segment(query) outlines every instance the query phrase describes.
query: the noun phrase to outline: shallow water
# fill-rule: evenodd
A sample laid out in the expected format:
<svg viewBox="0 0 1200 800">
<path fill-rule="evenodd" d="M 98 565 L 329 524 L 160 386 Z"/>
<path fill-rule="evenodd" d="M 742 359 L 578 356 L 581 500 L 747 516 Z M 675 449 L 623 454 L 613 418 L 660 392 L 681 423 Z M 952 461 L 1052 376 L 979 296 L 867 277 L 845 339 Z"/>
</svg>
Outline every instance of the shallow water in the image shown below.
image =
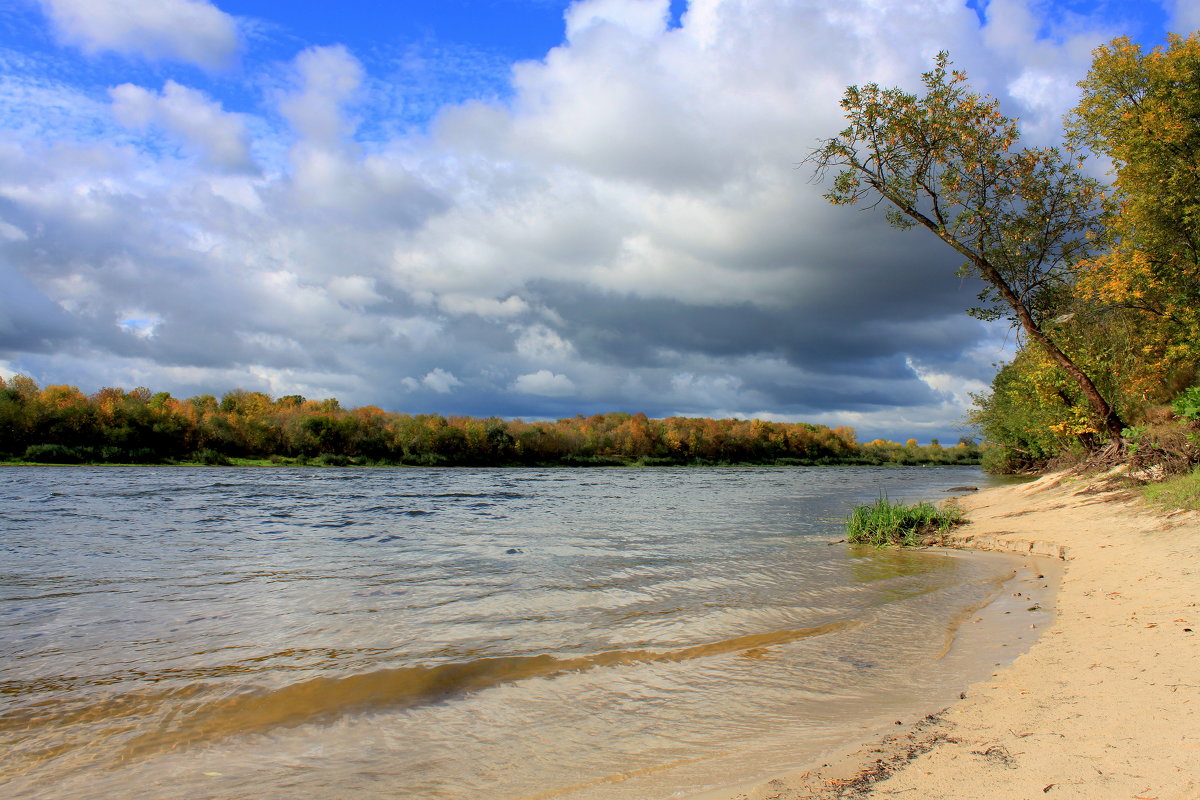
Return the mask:
<svg viewBox="0 0 1200 800">
<path fill-rule="evenodd" d="M 987 480 L 970 468 L 439 470 L 124 468 L 8 468 L 0 471 L 0 775 L 6 796 L 108 797 L 135 792 L 141 797 L 665 797 L 741 780 L 830 746 L 874 719 L 908 710 L 947 690 L 971 664 L 943 659 L 958 621 L 995 595 L 1013 560 L 829 546 L 849 505 L 878 497 L 939 499 L 949 487 Z"/>
</svg>

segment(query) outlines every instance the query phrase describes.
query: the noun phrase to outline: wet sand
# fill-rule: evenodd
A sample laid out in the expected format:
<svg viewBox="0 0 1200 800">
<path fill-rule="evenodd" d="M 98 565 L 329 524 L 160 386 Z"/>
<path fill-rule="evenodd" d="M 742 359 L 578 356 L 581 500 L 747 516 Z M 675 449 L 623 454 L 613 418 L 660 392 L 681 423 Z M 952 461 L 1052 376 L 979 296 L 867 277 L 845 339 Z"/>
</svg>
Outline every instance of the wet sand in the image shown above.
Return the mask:
<svg viewBox="0 0 1200 800">
<path fill-rule="evenodd" d="M 959 546 L 1037 553 L 1064 560 L 1065 570 L 1056 602 L 1057 617 L 1032 648 L 985 681 L 964 689 L 964 698 L 945 710 L 876 737 L 853 751 L 829 754 L 823 763 L 751 786 L 703 795 L 706 800 L 805 800 L 860 797 L 935 800 L 1019 800 L 1039 798 L 1197 800 L 1200 791 L 1200 514 L 1156 512 L 1122 490 L 1053 474 L 1032 483 L 986 490 L 959 499 L 973 522 L 957 531 Z"/>
</svg>

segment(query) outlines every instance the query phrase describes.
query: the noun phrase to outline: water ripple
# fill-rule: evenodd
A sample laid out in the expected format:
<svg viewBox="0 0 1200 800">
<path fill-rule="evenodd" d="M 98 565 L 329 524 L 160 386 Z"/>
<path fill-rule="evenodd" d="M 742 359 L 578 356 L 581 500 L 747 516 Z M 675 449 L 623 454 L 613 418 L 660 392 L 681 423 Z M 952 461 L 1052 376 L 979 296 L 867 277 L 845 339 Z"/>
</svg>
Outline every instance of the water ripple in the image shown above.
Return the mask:
<svg viewBox="0 0 1200 800">
<path fill-rule="evenodd" d="M 11 796 L 106 797 L 167 779 L 181 797 L 274 796 L 263 787 L 287 787 L 294 796 L 377 795 L 379 785 L 403 797 L 515 796 L 530 787 L 518 778 L 540 763 L 538 782 L 560 786 L 692 757 L 768 737 L 781 718 L 819 720 L 832 702 L 852 704 L 907 681 L 943 648 L 949 619 L 993 591 L 994 571 L 944 557 L 862 552 L 827 546 L 849 504 L 878 497 L 938 496 L 949 486 L 980 483 L 978 473 L 959 469 L 887 470 L 421 470 L 132 468 L 0 469 L 0 551 L 6 553 L 0 579 L 0 739 Z M 241 764 L 239 781 L 189 783 L 194 758 L 218 759 Z M 306 754 L 325 748 L 355 771 L 305 770 Z M 576 772 L 558 774 L 551 763 L 572 763 Z"/>
</svg>

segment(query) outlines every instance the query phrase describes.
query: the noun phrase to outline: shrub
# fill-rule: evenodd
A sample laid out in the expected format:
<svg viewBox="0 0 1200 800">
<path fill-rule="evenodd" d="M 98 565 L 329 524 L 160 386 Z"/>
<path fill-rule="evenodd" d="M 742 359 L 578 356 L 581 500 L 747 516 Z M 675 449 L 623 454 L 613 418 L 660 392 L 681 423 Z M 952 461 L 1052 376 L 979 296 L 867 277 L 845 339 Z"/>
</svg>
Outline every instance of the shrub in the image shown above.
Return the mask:
<svg viewBox="0 0 1200 800">
<path fill-rule="evenodd" d="M 127 452 L 126 457 L 129 463 L 138 464 L 156 464 L 164 462 L 163 456 L 151 448 L 135 448 Z"/>
<path fill-rule="evenodd" d="M 24 455 L 24 460 L 29 462 L 59 464 L 71 464 L 80 463 L 85 460 L 79 449 L 56 444 L 39 444 L 27 446 Z"/>
<path fill-rule="evenodd" d="M 927 502 L 910 505 L 890 502 L 886 497 L 881 497 L 874 504 L 857 506 L 846 520 L 848 542 L 859 544 L 910 546 L 921 544 L 924 538 L 931 535 L 944 535 L 951 528 L 965 521 L 961 510 L 953 506 L 939 508 Z"/>
<path fill-rule="evenodd" d="M 1200 420 L 1200 387 L 1191 387 L 1180 393 L 1171 403 L 1172 408 L 1176 415 L 1191 420 Z"/>
<path fill-rule="evenodd" d="M 218 451 L 211 449 L 203 449 L 196 452 L 193 457 L 195 461 L 203 465 L 214 466 L 225 466 L 230 464 L 229 459 L 224 455 Z"/>
</svg>

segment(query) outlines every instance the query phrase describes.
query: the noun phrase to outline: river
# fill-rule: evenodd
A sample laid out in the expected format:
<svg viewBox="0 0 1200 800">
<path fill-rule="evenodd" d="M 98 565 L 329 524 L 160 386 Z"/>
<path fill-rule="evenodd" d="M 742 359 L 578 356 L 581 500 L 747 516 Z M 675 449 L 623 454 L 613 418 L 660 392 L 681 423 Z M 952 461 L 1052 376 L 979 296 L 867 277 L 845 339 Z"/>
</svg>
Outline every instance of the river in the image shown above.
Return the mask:
<svg viewBox="0 0 1200 800">
<path fill-rule="evenodd" d="M 831 544 L 850 505 L 879 497 L 941 499 L 951 487 L 988 481 L 974 468 L 412 469 L 17 467 L 0 469 L 0 784 L 6 797 L 330 798 L 677 798 L 801 763 L 883 721 L 939 702 L 1021 646 L 1011 625 L 1002 652 L 954 646 L 956 633 L 1022 564 L 1015 557 L 886 551 Z"/>
</svg>

